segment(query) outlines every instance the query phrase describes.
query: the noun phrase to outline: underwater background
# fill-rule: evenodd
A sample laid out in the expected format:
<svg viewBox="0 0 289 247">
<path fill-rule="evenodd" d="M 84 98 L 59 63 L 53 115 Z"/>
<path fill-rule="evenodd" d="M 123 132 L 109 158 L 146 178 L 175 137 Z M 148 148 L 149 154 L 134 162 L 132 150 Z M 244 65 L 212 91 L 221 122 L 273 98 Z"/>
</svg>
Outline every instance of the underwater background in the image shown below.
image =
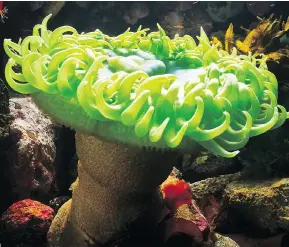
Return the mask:
<svg viewBox="0 0 289 247">
<path fill-rule="evenodd" d="M 1 10 L 8 8 L 4 22 L 0 22 L 0 187 L 1 194 L 0 205 L 0 241 L 1 247 L 24 246 L 55 246 L 47 242 L 47 233 L 53 219 L 61 206 L 72 197 L 73 183 L 78 177 L 77 167 L 78 159 L 75 144 L 75 131 L 56 123 L 49 117 L 43 114 L 31 98 L 14 92 L 7 83 L 5 77 L 5 67 L 9 59 L 4 50 L 3 44 L 4 39 L 10 39 L 15 42 L 31 35 L 34 26 L 40 23 L 48 14 L 53 13 L 48 25 L 49 31 L 65 25 L 74 27 L 78 32 L 91 32 L 97 29 L 110 36 L 116 36 L 124 32 L 129 26 L 133 32 L 140 26 L 156 32 L 158 22 L 169 37 L 189 35 L 193 37 L 200 35 L 200 27 L 204 29 L 212 44 L 220 44 L 226 50 L 226 40 L 242 54 L 255 53 L 265 53 L 270 58 L 267 62 L 268 68 L 278 78 L 278 103 L 289 110 L 289 38 L 288 34 L 289 26 L 288 16 L 289 2 L 230 2 L 226 1 L 218 2 L 195 1 L 181 2 L 114 2 L 58 1 L 54 2 L 36 1 L 13 2 L 3 1 Z M 166 180 L 162 186 L 163 193 L 169 197 L 179 195 L 178 200 L 193 200 L 188 219 L 177 211 L 174 217 L 186 218 L 187 222 L 172 227 L 166 232 L 168 236 L 162 246 L 189 246 L 282 247 L 289 246 L 289 126 L 288 119 L 281 127 L 250 139 L 249 143 L 232 159 L 221 157 L 205 150 L 198 153 L 182 155 L 176 159 L 170 180 Z M 154 246 L 154 242 L 146 242 L 147 234 L 139 235 L 130 229 L 131 239 L 112 243 L 107 246 Z M 159 168 L 155 166 L 150 172 L 157 173 Z M 100 246 L 95 243 L 82 246 Z M 189 230 L 184 228 L 189 223 Z M 167 183 L 174 188 L 166 187 Z M 229 28 L 232 22 L 233 30 Z"/>
</svg>

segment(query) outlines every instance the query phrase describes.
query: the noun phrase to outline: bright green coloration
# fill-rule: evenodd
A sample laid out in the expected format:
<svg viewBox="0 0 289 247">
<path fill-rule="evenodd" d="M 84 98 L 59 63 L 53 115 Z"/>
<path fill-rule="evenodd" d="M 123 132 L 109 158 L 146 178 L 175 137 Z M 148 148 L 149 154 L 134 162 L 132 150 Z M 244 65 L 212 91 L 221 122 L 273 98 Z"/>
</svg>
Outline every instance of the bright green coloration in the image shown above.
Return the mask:
<svg viewBox="0 0 289 247">
<path fill-rule="evenodd" d="M 269 130 L 281 126 L 289 116 L 284 107 L 277 104 L 278 83 L 275 76 L 266 69 L 265 57 L 258 59 L 251 55 L 247 56 L 231 54 L 210 45 L 208 37 L 201 28 L 198 46 L 190 35 L 170 39 L 158 24 L 158 32 L 147 33 L 148 30 L 139 28 L 136 32 L 127 31 L 116 37 L 109 37 L 99 30 L 81 35 L 73 28 L 69 26 L 60 27 L 52 32 L 46 29 L 50 15 L 44 19 L 43 23 L 34 27 L 33 34 L 17 44 L 8 39 L 4 40 L 4 48 L 10 59 L 7 64 L 5 72 L 7 81 L 12 88 L 20 93 L 31 94 L 38 105 L 56 120 L 77 130 L 112 140 L 147 146 L 178 148 L 191 151 L 197 143 L 209 150 L 224 157 L 233 157 L 238 153 L 238 149 L 246 145 L 250 137 L 259 135 Z M 18 64 L 21 68 L 21 73 L 16 73 L 12 68 Z"/>
</svg>

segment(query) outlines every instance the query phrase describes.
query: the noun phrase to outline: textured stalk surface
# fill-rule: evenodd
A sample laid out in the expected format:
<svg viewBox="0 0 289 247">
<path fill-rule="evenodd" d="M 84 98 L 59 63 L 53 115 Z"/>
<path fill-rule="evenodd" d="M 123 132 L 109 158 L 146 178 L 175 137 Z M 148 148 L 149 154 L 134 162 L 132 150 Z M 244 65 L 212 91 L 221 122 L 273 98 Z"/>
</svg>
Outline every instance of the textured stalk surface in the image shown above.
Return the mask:
<svg viewBox="0 0 289 247">
<path fill-rule="evenodd" d="M 77 134 L 76 143 L 77 152 L 80 160 L 79 167 L 79 182 L 73 193 L 71 216 L 71 222 L 101 243 L 105 242 L 126 230 L 129 225 L 139 219 L 142 219 L 141 224 L 143 226 L 147 225 L 154 226 L 161 220 L 163 207 L 162 196 L 158 186 L 167 178 L 172 168 L 177 162 L 179 155 L 173 152 L 165 152 L 140 148 L 136 148 L 126 147 L 113 143 L 104 142 L 94 137 L 81 134 Z"/>
</svg>

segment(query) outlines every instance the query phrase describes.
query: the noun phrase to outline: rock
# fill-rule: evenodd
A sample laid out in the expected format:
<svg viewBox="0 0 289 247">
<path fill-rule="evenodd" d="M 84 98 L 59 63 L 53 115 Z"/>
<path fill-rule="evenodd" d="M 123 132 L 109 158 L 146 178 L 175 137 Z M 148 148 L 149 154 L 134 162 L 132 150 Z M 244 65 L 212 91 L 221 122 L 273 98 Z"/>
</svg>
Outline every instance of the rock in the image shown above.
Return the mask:
<svg viewBox="0 0 289 247">
<path fill-rule="evenodd" d="M 83 1 L 75 1 L 75 5 L 76 4 L 80 7 L 85 9 L 89 9 L 87 8 L 91 7 L 91 2 Z"/>
<path fill-rule="evenodd" d="M 95 8 L 96 8 L 100 11 L 113 11 L 113 12 L 117 11 L 117 9 L 121 6 L 125 7 L 127 6 L 126 3 L 120 3 L 112 1 L 102 1 L 98 2 L 94 2 L 94 4 Z"/>
<path fill-rule="evenodd" d="M 244 173 L 247 173 L 243 180 L 247 180 L 245 177 L 254 179 L 259 180 L 270 179 L 274 177 L 281 177 L 281 178 L 289 176 L 289 168 L 288 164 L 289 160 L 289 134 L 288 130 L 289 124 L 287 120 L 284 125 L 277 129 L 268 132 L 254 138 L 245 146 L 238 156 L 238 158 L 243 165 L 245 166 Z"/>
<path fill-rule="evenodd" d="M 1 228 L 1 239 L 0 241 L 3 246 L 22 246 L 32 247 L 33 246 L 37 247 L 44 246 L 45 238 L 54 216 L 53 217 L 54 212 L 53 209 L 37 201 L 35 201 L 28 199 L 26 199 L 15 203 L 10 206 L 5 213 L 1 216 L 0 220 Z"/>
<path fill-rule="evenodd" d="M 241 173 L 237 173 L 235 174 L 221 175 L 221 176 L 213 178 L 208 178 L 204 180 L 198 181 L 200 182 L 191 183 L 190 185 L 192 193 L 193 199 L 199 201 L 211 195 L 215 195 L 213 196 L 218 197 L 222 196 L 224 190 L 227 185 L 233 181 L 238 180 L 241 175 Z"/>
<path fill-rule="evenodd" d="M 228 237 L 232 239 L 236 242 L 242 247 L 252 247 L 259 246 L 257 241 L 242 234 L 229 234 L 225 236 Z M 277 244 L 276 247 L 278 246 Z"/>
<path fill-rule="evenodd" d="M 190 182 L 194 182 L 205 179 L 209 177 L 214 177 L 218 176 L 237 172 L 241 170 L 242 166 L 237 159 L 228 159 L 214 155 L 214 154 L 208 151 L 201 151 L 197 156 L 193 155 L 187 155 L 190 157 L 185 157 L 183 162 L 182 169 L 183 176 L 185 180 Z"/>
<path fill-rule="evenodd" d="M 191 1 L 182 1 L 178 2 L 177 10 L 178 9 L 180 11 L 185 11 L 190 10 L 196 6 L 196 4 L 197 4 L 199 3 L 195 1 L 195 2 L 193 1 L 189 2 Z"/>
<path fill-rule="evenodd" d="M 272 11 L 275 6 L 275 1 L 250 1 L 245 3 L 247 8 L 253 15 L 258 16 L 263 16 Z"/>
<path fill-rule="evenodd" d="M 289 230 L 289 215 L 288 211 L 289 209 L 288 205 L 289 199 L 289 181 L 288 177 L 283 179 L 267 181 L 238 181 L 230 183 L 226 188 L 224 198 L 224 202 L 230 207 L 235 209 L 251 222 L 262 229 L 267 229 L 274 233 L 280 228 L 282 229 Z"/>
<path fill-rule="evenodd" d="M 1 162 L 0 169 L 0 191 L 1 195 L 0 206 L 0 215 L 11 203 L 11 199 L 9 191 L 11 190 L 8 179 L 7 171 L 9 167 L 7 157 L 7 144 L 9 140 L 9 126 L 11 118 L 9 112 L 10 114 L 9 107 L 9 101 L 8 88 L 0 79 L 0 164 Z"/>
<path fill-rule="evenodd" d="M 8 88 L 0 78 L 0 147 L 2 147 L 2 142 L 8 137 L 9 133 L 9 123 L 10 119 L 9 112 L 9 94 L 8 96 L 9 90 Z"/>
<path fill-rule="evenodd" d="M 85 32 L 89 32 L 99 29 L 109 35 L 118 35 L 119 32 L 123 32 L 128 28 L 128 24 L 124 21 L 124 16 L 129 7 L 128 3 L 123 2 L 111 1 L 98 1 L 96 2 L 88 2 L 84 5 L 84 1 L 81 7 L 73 2 L 72 4 L 66 3 L 67 6 L 63 12 L 66 13 L 67 8 L 69 11 L 69 15 L 68 13 L 60 16 L 64 22 L 69 21 L 70 25 L 75 27 L 78 30 Z M 86 16 L 88 18 L 82 18 L 82 16 Z"/>
<path fill-rule="evenodd" d="M 283 246 L 282 243 L 285 240 L 284 235 L 284 234 L 277 235 L 277 236 L 262 238 L 250 238 L 242 234 L 230 234 L 225 236 L 229 237 L 235 241 L 242 247 L 257 247 L 255 246 L 262 247 L 284 247 L 286 246 L 287 247 L 288 245 Z"/>
<path fill-rule="evenodd" d="M 241 246 L 236 243 L 235 241 L 230 238 L 217 233 L 214 233 L 214 239 L 216 240 L 209 242 L 197 243 L 190 247 L 244 247 L 246 246 Z"/>
<path fill-rule="evenodd" d="M 29 10 L 33 12 L 39 9 L 43 6 L 44 2 L 45 1 L 33 1 L 29 2 Z"/>
<path fill-rule="evenodd" d="M 188 5 L 180 4 L 175 7 L 175 10 L 165 12 L 159 17 L 159 21 L 161 25 L 167 32 L 168 36 L 172 37 L 176 34 L 182 35 L 187 34 L 193 37 L 199 35 L 201 26 L 205 31 L 209 35 L 213 27 L 211 19 L 206 12 L 201 4 L 192 4 Z"/>
<path fill-rule="evenodd" d="M 214 243 L 209 246 L 212 247 L 242 247 L 240 246 L 233 240 L 228 237 L 223 236 L 219 234 L 215 234 L 216 240 Z"/>
<path fill-rule="evenodd" d="M 202 215 L 198 212 L 190 210 L 192 209 L 187 205 L 183 205 L 178 208 L 178 209 L 176 214 L 171 218 L 165 222 L 165 228 L 164 226 L 165 232 L 165 242 L 167 242 L 171 241 L 171 239 L 180 234 L 188 236 L 192 238 L 197 241 L 203 241 L 203 232 L 207 231 L 208 223 Z M 201 225 L 196 225 L 196 219 L 200 219 L 197 217 L 201 215 L 204 220 L 203 222 L 206 222 L 205 225 L 199 224 Z M 201 229 L 204 229 L 202 233 Z"/>
<path fill-rule="evenodd" d="M 181 178 L 183 177 L 181 172 L 179 171 L 181 170 L 179 170 L 175 167 L 174 166 L 171 172 L 171 175 L 179 179 L 183 179 Z"/>
<path fill-rule="evenodd" d="M 209 36 L 213 28 L 213 25 L 212 20 L 205 10 L 201 4 L 194 4 L 192 9 L 188 10 L 184 12 L 185 18 L 185 22 L 184 26 L 185 26 L 184 30 L 184 34 L 188 34 L 194 37 L 198 36 L 200 33 L 200 28 L 202 27 L 208 36 Z"/>
<path fill-rule="evenodd" d="M 42 13 L 44 17 L 50 14 L 52 14 L 53 17 L 55 17 L 65 5 L 65 1 L 48 2 L 48 1 L 44 3 Z"/>
<path fill-rule="evenodd" d="M 205 6 L 205 8 L 208 14 L 214 22 L 225 22 L 229 19 L 236 16 L 241 13 L 244 8 L 244 2 L 235 2 L 227 1 L 222 2 L 218 1 L 220 2 L 205 2 L 201 3 Z"/>
<path fill-rule="evenodd" d="M 14 193 L 18 199 L 18 200 L 30 197 L 40 200 L 47 196 L 51 188 L 54 181 L 54 172 L 53 163 L 56 151 L 54 141 L 54 136 L 53 125 L 50 119 L 43 114 L 39 110 L 30 98 L 12 98 L 10 101 L 10 109 L 12 120 L 10 127 L 10 132 L 11 142 L 8 149 L 9 165 L 9 179 Z"/>
<path fill-rule="evenodd" d="M 146 4 L 147 3 L 141 2 L 133 2 L 131 6 L 126 12 L 124 16 L 124 20 L 125 20 L 127 24 L 133 25 L 138 22 L 138 20 L 143 18 L 147 16 L 149 13 L 149 9 Z"/>
<path fill-rule="evenodd" d="M 72 198 L 68 196 L 59 196 L 61 197 L 57 197 L 52 200 L 49 202 L 49 206 L 54 209 L 55 213 L 57 213 L 60 207 L 66 202 L 70 199 Z"/>
<path fill-rule="evenodd" d="M 215 220 L 215 224 L 216 228 L 214 229 L 218 232 L 234 234 L 233 233 L 245 232 L 244 229 L 247 224 L 248 226 L 248 221 L 244 220 L 244 219 L 243 215 L 241 215 L 233 209 L 225 206 L 224 206 L 222 202 L 222 209 L 220 213 L 216 219 Z M 247 228 L 246 231 L 247 233 Z"/>
<path fill-rule="evenodd" d="M 163 20 L 161 22 L 161 26 L 165 29 L 168 36 L 173 37 L 174 37 L 175 34 L 179 33 L 180 35 L 184 32 L 181 28 L 177 28 L 177 26 L 183 27 L 184 25 L 184 16 L 180 13 L 171 11 L 165 14 L 167 15 L 163 16 Z"/>
</svg>

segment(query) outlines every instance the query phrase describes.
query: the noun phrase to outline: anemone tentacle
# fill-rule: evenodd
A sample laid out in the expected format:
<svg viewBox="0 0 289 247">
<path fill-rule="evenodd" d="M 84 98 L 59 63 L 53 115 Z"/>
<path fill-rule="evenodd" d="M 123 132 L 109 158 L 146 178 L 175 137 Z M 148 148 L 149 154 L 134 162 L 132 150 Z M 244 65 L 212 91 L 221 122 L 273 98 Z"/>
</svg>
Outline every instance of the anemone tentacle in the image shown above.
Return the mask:
<svg viewBox="0 0 289 247">
<path fill-rule="evenodd" d="M 237 55 L 234 51 L 230 54 L 211 44 L 202 27 L 197 43 L 189 34 L 182 37 L 177 35 L 172 39 L 168 37 L 163 29 L 158 25 L 158 31 L 148 33 L 148 29 L 139 29 L 135 32 L 128 30 L 115 37 L 106 36 L 98 29 L 92 32 L 79 34 L 73 27 L 67 26 L 60 27 L 51 32 L 46 28 L 50 15 L 34 27 L 32 35 L 16 44 L 7 38 L 4 42 L 4 50 L 10 58 L 6 66 L 5 75 L 8 83 L 16 91 L 23 94 L 31 94 L 39 106 L 59 122 L 80 131 L 96 135 L 105 135 L 110 139 L 163 148 L 182 148 L 188 151 L 196 143 L 221 156 L 232 157 L 248 142 L 249 138 L 281 126 L 289 116 L 284 107 L 277 104 L 278 92 L 278 83 L 275 75 L 267 69 L 265 56 L 258 58 L 251 54 L 247 56 Z M 17 73 L 12 69 L 16 66 L 21 67 L 21 73 Z M 105 122 L 109 130 L 103 130 Z M 107 131 L 107 135 L 100 132 Z"/>
</svg>

